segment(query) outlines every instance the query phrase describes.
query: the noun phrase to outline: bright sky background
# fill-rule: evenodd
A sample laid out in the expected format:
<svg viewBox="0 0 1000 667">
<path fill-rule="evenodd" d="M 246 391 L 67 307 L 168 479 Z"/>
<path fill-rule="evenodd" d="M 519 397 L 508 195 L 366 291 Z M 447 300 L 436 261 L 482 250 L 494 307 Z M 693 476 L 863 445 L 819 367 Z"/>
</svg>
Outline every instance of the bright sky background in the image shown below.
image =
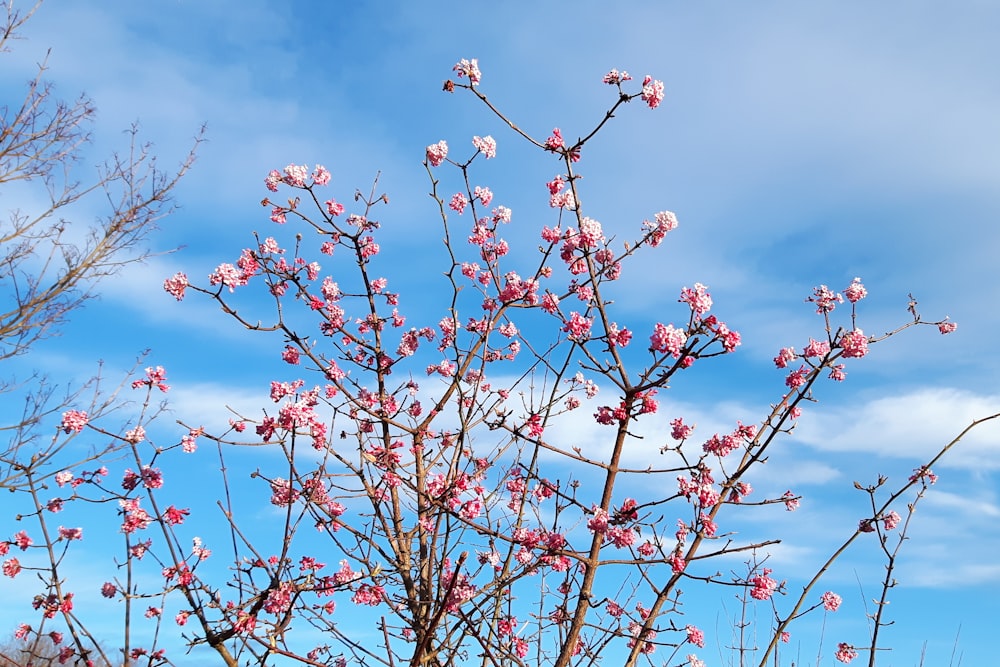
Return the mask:
<svg viewBox="0 0 1000 667">
<path fill-rule="evenodd" d="M 51 78 L 67 99 L 84 90 L 98 105 L 93 162 L 125 144 L 121 131 L 137 120 L 167 169 L 182 160 L 203 122 L 208 133 L 194 169 L 177 190 L 179 209 L 151 239 L 158 252 L 184 246 L 102 285 L 103 299 L 77 315 L 61 337 L 43 343 L 18 367 L 40 369 L 59 381 L 82 381 L 104 360 L 108 378 L 127 369 L 141 350 L 152 348 L 147 362 L 167 367 L 174 418 L 209 427 L 226 422 L 225 403 L 250 412 L 264 406 L 268 382 L 288 370 L 277 358 L 277 342 L 244 335 L 204 300 L 173 301 L 159 285 L 179 269 L 202 283 L 219 262 L 235 260 L 255 230 L 273 234 L 262 200 L 265 173 L 289 163 L 324 164 L 334 173 L 331 193 L 346 203 L 357 188 L 367 192 L 377 171 L 392 204 L 380 212 L 390 259 L 434 257 L 441 231 L 421 163 L 425 145 L 444 139 L 464 154 L 474 133 L 496 137 L 499 156 L 477 172 L 534 240 L 542 224 L 553 224 L 544 184 L 558 168 L 543 155 L 531 151 L 470 97 L 440 91 L 458 58 L 479 58 L 483 91 L 527 131 L 542 139 L 557 125 L 569 139 L 591 129 L 614 99 L 600 77 L 612 67 L 664 80 L 667 99 L 655 112 L 635 104 L 624 109 L 581 160 L 585 211 L 613 232 L 632 232 L 657 210 L 675 210 L 681 223 L 662 249 L 633 264 L 617 303 L 636 323 L 669 320 L 680 288 L 698 281 L 710 286 L 719 316 L 744 335 L 736 357 L 708 365 L 672 389 L 664 411 L 698 421 L 700 434 L 758 420 L 782 391 L 783 374 L 770 361 L 780 348 L 821 336 L 823 322 L 803 300 L 820 283 L 841 290 L 859 275 L 869 289 L 859 324 L 871 335 L 905 323 L 909 291 L 929 321 L 949 315 L 960 327 L 948 338 L 929 327 L 908 331 L 849 366 L 845 384 L 824 383 L 776 465 L 754 485 L 764 493 L 790 487 L 807 496 L 798 513 L 778 523 L 793 534 L 772 556 L 777 575 L 794 576 L 831 536 L 849 533 L 865 506 L 851 481 L 869 482 L 882 472 L 896 482 L 973 420 L 999 410 L 1000 244 L 1000 6 L 993 2 L 757 3 L 606 2 L 385 3 L 150 0 L 46 2 L 0 70 L 0 90 L 10 91 L 30 77 L 48 47 Z M 881 666 L 915 666 L 927 640 L 927 666 L 947 664 L 956 640 L 966 666 L 991 664 L 1000 596 L 1000 428 L 975 431 L 937 470 L 942 479 L 921 505 L 900 569 Z M 823 664 L 832 664 L 835 621 L 864 643 L 862 599 L 877 594 L 871 548 L 855 550 L 825 585 L 843 594 L 846 606 L 830 621 Z M 417 288 L 436 283 L 442 265 L 406 278 Z M 730 664 L 712 643 L 700 655 L 714 665 Z M 802 661 L 815 661 L 816 644 L 802 644 Z M 17 623 L 0 611 L 0 627 Z M 855 575 L 866 577 L 863 597 Z"/>
</svg>

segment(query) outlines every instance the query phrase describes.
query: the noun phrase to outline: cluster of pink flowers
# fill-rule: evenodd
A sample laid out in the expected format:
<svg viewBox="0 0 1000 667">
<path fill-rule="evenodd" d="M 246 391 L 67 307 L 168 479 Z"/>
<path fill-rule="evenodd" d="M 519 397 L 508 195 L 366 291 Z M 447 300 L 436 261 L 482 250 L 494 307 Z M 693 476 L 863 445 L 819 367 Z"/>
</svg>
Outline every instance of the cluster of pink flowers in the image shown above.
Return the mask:
<svg viewBox="0 0 1000 667">
<path fill-rule="evenodd" d="M 680 356 L 682 350 L 687 340 L 687 335 L 684 330 L 676 328 L 672 325 L 664 325 L 661 323 L 656 323 L 654 327 L 654 331 L 650 338 L 652 351 L 669 354 L 676 358 Z"/>
<path fill-rule="evenodd" d="M 850 303 L 854 304 L 867 296 L 867 290 L 861 282 L 859 277 L 855 277 L 851 284 L 845 289 L 844 294 Z"/>
<path fill-rule="evenodd" d="M 305 188 L 309 177 L 309 166 L 289 164 L 282 172 L 271 170 L 265 180 L 265 185 L 269 191 L 277 192 L 279 184 L 283 183 L 292 187 Z M 330 173 L 323 165 L 316 165 L 312 175 L 314 185 L 327 185 L 331 179 Z"/>
<path fill-rule="evenodd" d="M 705 642 L 704 632 L 695 626 L 689 624 L 685 627 L 686 635 L 686 640 L 690 643 L 700 648 L 704 648 L 704 640 Z"/>
<path fill-rule="evenodd" d="M 643 223 L 643 230 L 648 242 L 651 247 L 656 247 L 660 245 L 668 232 L 675 230 L 678 226 L 678 222 L 675 214 L 669 211 L 662 211 L 654 214 L 654 221 L 645 220 Z"/>
<path fill-rule="evenodd" d="M 708 313 L 712 306 L 713 302 L 711 296 L 707 291 L 708 287 L 700 283 L 695 283 L 694 288 L 684 287 L 681 291 L 679 301 L 688 304 L 695 315 L 699 318 Z"/>
<path fill-rule="evenodd" d="M 671 433 L 671 437 L 675 440 L 682 441 L 690 437 L 694 430 L 695 426 L 693 425 L 684 425 L 682 418 L 678 417 L 670 422 L 672 428 Z"/>
<path fill-rule="evenodd" d="M 825 285 L 814 288 L 814 294 L 805 300 L 816 304 L 817 310 L 817 314 L 827 314 L 833 311 L 838 303 L 843 303 L 843 297 L 838 293 L 833 292 Z"/>
<path fill-rule="evenodd" d="M 641 95 L 641 99 L 646 102 L 650 109 L 655 109 L 663 100 L 665 95 L 663 82 L 658 80 L 654 80 L 648 75 L 644 77 Z"/>
<path fill-rule="evenodd" d="M 472 142 L 475 148 L 484 155 L 487 160 L 495 157 L 497 145 L 495 140 L 490 136 L 481 137 L 479 136 L 474 136 Z M 488 201 L 483 203 L 488 205 Z"/>
<path fill-rule="evenodd" d="M 73 527 L 71 528 L 59 526 L 58 531 L 60 538 L 69 541 L 82 539 L 82 535 L 83 529 L 80 527 Z"/>
<path fill-rule="evenodd" d="M 842 642 L 838 644 L 838 649 L 835 654 L 835 658 L 842 663 L 849 663 L 858 656 L 858 654 L 855 648 L 847 643 Z"/>
<path fill-rule="evenodd" d="M 772 570 L 768 568 L 764 568 L 762 574 L 755 576 L 750 579 L 752 586 L 750 593 L 751 597 L 757 600 L 764 601 L 769 600 L 778 587 L 778 582 L 769 576 Z"/>
<path fill-rule="evenodd" d="M 453 68 L 459 78 L 467 77 L 473 86 L 479 84 L 481 79 L 481 72 L 478 66 L 478 59 L 461 59 Z"/>
<path fill-rule="evenodd" d="M 845 332 L 841 337 L 839 343 L 843 351 L 844 358 L 860 358 L 865 356 L 868 352 L 868 340 L 861 329 L 854 329 L 853 331 Z"/>
<path fill-rule="evenodd" d="M 145 368 L 146 377 L 142 379 L 133 381 L 131 385 L 133 389 L 145 386 L 158 388 L 161 392 L 165 392 L 169 391 L 169 387 L 166 383 L 166 374 L 165 369 L 161 366 L 149 367 Z"/>
<path fill-rule="evenodd" d="M 579 342 L 583 342 L 589 337 L 591 328 L 593 323 L 592 319 L 586 317 L 575 311 L 572 311 L 568 320 L 565 321 L 561 331 L 567 332 L 570 339 Z"/>
<path fill-rule="evenodd" d="M 821 600 L 824 610 L 831 612 L 836 612 L 840 607 L 842 600 L 841 596 L 831 591 L 827 591 L 821 596 Z"/>
<path fill-rule="evenodd" d="M 88 414 L 84 411 L 70 410 L 63 413 L 60 428 L 67 434 L 73 432 L 80 433 L 89 421 Z"/>
<path fill-rule="evenodd" d="M 744 425 L 739 421 L 737 427 L 732 433 L 721 436 L 715 434 L 707 441 L 703 444 L 703 451 L 721 458 L 726 456 L 740 447 L 743 442 L 749 443 L 753 441 L 756 434 L 756 427 L 753 425 Z"/>
<path fill-rule="evenodd" d="M 786 507 L 786 511 L 794 511 L 798 509 L 800 505 L 800 500 L 791 490 L 787 490 L 782 497 Z"/>
<path fill-rule="evenodd" d="M 689 473 L 690 477 L 679 476 L 677 479 L 679 487 L 679 493 L 689 500 L 693 497 L 697 499 L 699 505 L 704 508 L 710 508 L 718 503 L 720 498 L 719 492 L 714 487 L 714 479 L 710 470 L 703 466 Z"/>
<path fill-rule="evenodd" d="M 178 272 L 173 276 L 164 280 L 163 287 L 168 294 L 175 297 L 177 301 L 182 301 L 189 283 L 186 273 Z"/>
<path fill-rule="evenodd" d="M 616 69 L 611 69 L 602 79 L 603 83 L 610 85 L 618 85 L 633 78 L 624 70 L 620 71 Z"/>
<path fill-rule="evenodd" d="M 426 157 L 431 166 L 436 167 L 440 166 L 446 158 L 448 153 L 448 148 L 447 144 L 443 139 L 435 144 L 427 145 L 426 152 Z"/>
</svg>

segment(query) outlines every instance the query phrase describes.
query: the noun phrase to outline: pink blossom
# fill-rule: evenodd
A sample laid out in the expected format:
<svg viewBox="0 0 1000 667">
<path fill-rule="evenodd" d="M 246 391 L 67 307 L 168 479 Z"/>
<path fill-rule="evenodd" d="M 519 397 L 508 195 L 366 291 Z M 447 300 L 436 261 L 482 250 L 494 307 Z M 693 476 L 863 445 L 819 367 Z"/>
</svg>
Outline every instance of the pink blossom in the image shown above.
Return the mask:
<svg viewBox="0 0 1000 667">
<path fill-rule="evenodd" d="M 280 254 L 284 253 L 284 250 L 280 248 L 276 240 L 272 237 L 268 237 L 260 244 L 258 250 L 261 255 L 272 254 Z"/>
<path fill-rule="evenodd" d="M 298 349 L 293 347 L 290 345 L 286 345 L 281 357 L 285 362 L 294 365 L 300 364 L 300 354 Z"/>
<path fill-rule="evenodd" d="M 569 320 L 567 320 L 561 330 L 568 333 L 568 337 L 572 340 L 579 342 L 585 341 L 589 335 L 593 321 L 592 319 L 584 317 L 575 311 L 571 311 Z"/>
<path fill-rule="evenodd" d="M 588 529 L 595 534 L 602 534 L 606 532 L 608 528 L 608 523 L 609 517 L 607 511 L 595 506 L 593 510 L 593 516 L 588 520 L 587 525 Z"/>
<path fill-rule="evenodd" d="M 450 208 L 460 214 L 463 213 L 465 208 L 469 203 L 466 197 L 461 193 L 457 193 L 451 197 L 449 204 Z"/>
<path fill-rule="evenodd" d="M 635 530 L 631 528 L 619 526 L 611 526 L 606 533 L 608 541 L 612 543 L 617 548 L 622 548 L 630 546 L 635 542 L 637 535 Z"/>
<path fill-rule="evenodd" d="M 368 259 L 376 255 L 380 252 L 380 248 L 379 244 L 375 242 L 373 236 L 367 236 L 359 240 L 358 246 L 358 250 L 363 260 L 364 259 Z"/>
<path fill-rule="evenodd" d="M 693 432 L 695 427 L 683 424 L 682 418 L 678 417 L 670 422 L 672 428 L 671 433 L 671 437 L 675 440 L 682 441 L 689 437 Z"/>
<path fill-rule="evenodd" d="M 372 586 L 368 584 L 361 584 L 352 598 L 353 603 L 360 605 L 377 606 L 382 602 L 385 592 L 383 587 L 378 585 Z"/>
<path fill-rule="evenodd" d="M 508 616 L 508 617 L 500 619 L 497 624 L 497 631 L 500 636 L 508 636 L 513 634 L 518 625 L 518 621 L 516 617 L 512 616 Z"/>
<path fill-rule="evenodd" d="M 721 458 L 726 456 L 740 447 L 740 442 L 737 438 L 730 434 L 723 435 L 715 434 L 703 444 L 703 451 Z"/>
<path fill-rule="evenodd" d="M 685 286 L 681 291 L 679 302 L 688 303 L 693 313 L 699 316 L 705 315 L 711 308 L 713 302 L 711 296 L 707 291 L 707 287 L 700 283 L 695 283 L 694 288 L 689 288 Z"/>
<path fill-rule="evenodd" d="M 662 81 L 652 79 L 648 74 L 644 79 L 641 94 L 641 99 L 648 104 L 649 108 L 654 109 L 664 100 L 664 85 Z"/>
<path fill-rule="evenodd" d="M 803 357 L 810 358 L 821 357 L 827 354 L 830 350 L 830 344 L 826 341 L 820 342 L 810 338 L 809 344 L 803 349 Z"/>
<path fill-rule="evenodd" d="M 102 596 L 109 599 L 114 598 L 117 593 L 117 587 L 111 582 L 104 582 L 101 588 L 101 592 Z"/>
<path fill-rule="evenodd" d="M 315 185 L 325 186 L 331 181 L 331 173 L 322 165 L 317 164 L 315 167 L 312 178 Z"/>
<path fill-rule="evenodd" d="M 166 374 L 165 369 L 161 366 L 154 367 L 147 367 L 145 370 L 146 376 L 144 379 L 136 380 L 131 383 L 131 387 L 134 389 L 144 386 L 151 387 L 155 386 L 162 392 L 168 392 L 170 387 L 166 384 Z"/>
<path fill-rule="evenodd" d="M 473 199 L 479 199 L 484 206 L 489 206 L 493 198 L 493 192 L 487 187 L 477 186 L 474 188 L 473 195 Z"/>
<path fill-rule="evenodd" d="M 478 84 L 481 79 L 481 73 L 479 68 L 477 59 L 461 59 L 453 68 L 459 78 L 468 77 L 470 82 L 473 86 Z"/>
<path fill-rule="evenodd" d="M 687 636 L 687 641 L 701 648 L 704 648 L 704 632 L 692 625 L 687 625 L 685 628 Z"/>
<path fill-rule="evenodd" d="M 611 85 L 616 85 L 631 80 L 632 77 L 624 70 L 620 72 L 616 69 L 611 69 L 602 79 L 603 83 Z"/>
<path fill-rule="evenodd" d="M 164 280 L 163 289 L 178 301 L 183 300 L 186 289 L 189 284 L 186 274 L 182 272 L 178 272 L 173 276 Z"/>
<path fill-rule="evenodd" d="M 60 537 L 61 538 L 69 541 L 82 539 L 82 528 L 78 527 L 72 528 L 67 528 L 59 525 L 58 530 Z"/>
<path fill-rule="evenodd" d="M 781 349 L 778 354 L 773 360 L 777 368 L 782 369 L 786 367 L 788 363 L 796 358 L 796 354 L 793 347 L 787 347 Z"/>
<path fill-rule="evenodd" d="M 832 612 L 836 612 L 841 604 L 842 600 L 841 596 L 831 591 L 826 591 L 821 597 L 821 601 L 825 610 Z"/>
<path fill-rule="evenodd" d="M 172 505 L 164 511 L 162 519 L 169 525 L 178 525 L 183 523 L 186 516 L 190 514 L 190 509 L 179 509 Z"/>
<path fill-rule="evenodd" d="M 811 370 L 802 365 L 800 368 L 794 371 L 790 372 L 785 381 L 786 386 L 793 390 L 803 386 L 806 382 Z"/>
<path fill-rule="evenodd" d="M 699 517 L 700 523 L 701 521 L 702 532 L 705 536 L 712 537 L 717 533 L 717 524 L 705 513 L 701 513 Z"/>
<path fill-rule="evenodd" d="M 282 182 L 281 174 L 276 170 L 271 170 L 265 180 L 265 185 L 270 192 L 278 192 L 278 184 Z"/>
<path fill-rule="evenodd" d="M 799 508 L 800 504 L 799 500 L 790 489 L 783 494 L 782 498 L 786 506 L 786 511 L 794 511 Z"/>
<path fill-rule="evenodd" d="M 868 292 L 858 277 L 855 277 L 850 286 L 844 290 L 844 294 L 851 303 L 856 303 L 866 297 Z"/>
<path fill-rule="evenodd" d="M 256 625 L 256 617 L 251 615 L 241 609 L 237 614 L 237 619 L 233 626 L 233 630 L 237 633 L 252 633 Z"/>
<path fill-rule="evenodd" d="M 858 656 L 858 654 L 854 647 L 846 643 L 842 642 L 838 644 L 838 649 L 835 654 L 835 658 L 842 663 L 849 663 Z"/>
<path fill-rule="evenodd" d="M 884 526 L 887 531 L 891 531 L 897 527 L 901 520 L 901 517 L 895 510 L 891 511 L 883 517 Z"/>
<path fill-rule="evenodd" d="M 298 165 L 290 164 L 285 167 L 282 181 L 290 186 L 297 187 L 304 187 L 308 176 L 309 171 L 307 165 Z"/>
<path fill-rule="evenodd" d="M 292 601 L 291 597 L 294 590 L 294 585 L 290 582 L 282 582 L 278 587 L 271 590 L 268 595 L 264 603 L 264 610 L 268 613 L 277 615 L 285 613 L 291 608 Z"/>
<path fill-rule="evenodd" d="M 956 330 L 958 326 L 956 323 L 949 321 L 943 321 L 938 326 L 939 332 L 944 335 L 952 333 Z"/>
<path fill-rule="evenodd" d="M 856 329 L 842 335 L 839 342 L 843 350 L 843 356 L 846 358 L 860 358 L 865 356 L 868 352 L 868 340 L 861 329 Z"/>
<path fill-rule="evenodd" d="M 181 439 L 182 451 L 185 453 L 194 453 L 197 449 L 197 438 L 204 433 L 203 429 L 199 428 L 195 429 L 191 429 L 188 434 L 184 435 Z"/>
<path fill-rule="evenodd" d="M 909 481 L 926 480 L 926 482 L 924 483 L 935 484 L 938 478 L 928 466 L 922 466 L 919 468 L 914 469 L 914 474 L 909 477 Z"/>
<path fill-rule="evenodd" d="M 837 303 L 843 303 L 843 297 L 838 293 L 834 293 L 825 285 L 820 285 L 819 287 L 815 287 L 813 295 L 805 300 L 816 304 L 817 308 L 816 312 L 824 315 L 834 310 Z"/>
<path fill-rule="evenodd" d="M 437 143 L 427 146 L 426 151 L 426 155 L 429 163 L 434 167 L 440 166 L 447 157 L 448 149 L 447 143 L 443 140 L 442 140 Z"/>
<path fill-rule="evenodd" d="M 1 567 L 3 575 L 12 578 L 16 577 L 21 572 L 22 568 L 18 559 L 16 558 L 11 558 L 4 561 Z"/>
<path fill-rule="evenodd" d="M 545 144 L 546 151 L 547 150 L 555 152 L 564 147 L 565 144 L 560 129 L 557 127 L 552 130 L 552 135 L 546 139 Z"/>
<path fill-rule="evenodd" d="M 474 136 L 472 142 L 474 147 L 484 155 L 486 159 L 490 159 L 496 157 L 496 141 L 490 136 L 481 137 L 477 136 Z"/>
<path fill-rule="evenodd" d="M 578 239 L 579 247 L 587 249 L 595 248 L 599 244 L 603 242 L 605 238 L 600 222 L 588 217 L 583 217 L 580 221 L 579 226 Z"/>
<path fill-rule="evenodd" d="M 329 215 L 335 217 L 341 215 L 345 209 L 343 205 L 339 203 L 332 199 L 325 201 L 326 210 Z M 326 253 L 331 255 L 332 253 Z"/>
<path fill-rule="evenodd" d="M 741 335 L 736 331 L 730 330 L 725 323 L 721 322 L 713 326 L 708 327 L 715 332 L 716 338 L 722 345 L 724 351 L 729 353 L 733 352 L 741 343 Z M 706 324 L 715 319 L 713 315 L 706 319 Z"/>
<path fill-rule="evenodd" d="M 768 575 L 773 571 L 768 568 L 764 568 L 763 573 L 750 579 L 751 586 L 750 594 L 755 600 L 765 601 L 769 599 L 777 589 L 778 583 Z"/>
<path fill-rule="evenodd" d="M 668 232 L 672 231 L 677 228 L 678 222 L 674 213 L 669 211 L 663 211 L 655 214 L 654 218 L 655 222 L 651 222 L 646 219 L 643 223 L 643 230 L 648 236 L 648 242 L 651 247 L 657 247 L 663 240 Z"/>
<path fill-rule="evenodd" d="M 125 516 L 122 526 L 122 532 L 130 534 L 137 530 L 143 530 L 147 528 L 152 521 L 152 517 L 143 509 L 139 507 L 140 500 L 137 498 L 118 500 Z M 134 546 L 133 554 L 140 558 L 147 548 L 149 543 L 141 544 Z"/>
<path fill-rule="evenodd" d="M 89 419 L 87 413 L 83 411 L 70 410 L 63 413 L 60 427 L 64 432 L 68 434 L 72 432 L 80 433 L 88 423 Z"/>
<path fill-rule="evenodd" d="M 272 480 L 270 484 L 272 491 L 271 503 L 277 506 L 286 506 L 291 504 L 299 498 L 300 492 L 292 487 L 291 482 L 283 478 L 279 477 Z"/>
<path fill-rule="evenodd" d="M 675 328 L 673 325 L 664 325 L 661 323 L 657 323 L 654 328 L 654 333 L 650 336 L 651 348 L 655 352 L 668 353 L 675 357 L 679 357 L 682 349 L 687 339 L 687 335 L 683 330 Z"/>
</svg>

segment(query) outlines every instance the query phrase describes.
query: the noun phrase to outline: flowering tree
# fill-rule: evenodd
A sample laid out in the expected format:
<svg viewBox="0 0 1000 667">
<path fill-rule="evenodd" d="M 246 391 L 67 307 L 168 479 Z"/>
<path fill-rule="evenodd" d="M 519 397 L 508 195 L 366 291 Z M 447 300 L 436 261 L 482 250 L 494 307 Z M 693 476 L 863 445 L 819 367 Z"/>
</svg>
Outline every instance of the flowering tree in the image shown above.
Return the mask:
<svg viewBox="0 0 1000 667">
<path fill-rule="evenodd" d="M 61 469 L 53 478 L 60 497 L 44 502 L 42 478 L 29 474 L 26 488 L 38 528 L 17 533 L 3 549 L 38 550 L 43 589 L 33 600 L 41 620 L 18 628 L 21 638 L 39 637 L 57 620 L 74 634 L 63 657 L 110 660 L 89 637 L 61 573 L 82 534 L 75 528 L 51 529 L 52 514 L 72 502 L 91 501 L 118 509 L 123 544 L 101 593 L 124 604 L 123 660 L 157 665 L 177 660 L 164 637 L 175 625 L 189 644 L 210 646 L 227 665 L 296 662 L 313 665 L 586 665 L 603 657 L 612 664 L 703 665 L 704 631 L 684 614 L 683 586 L 725 586 L 741 592 L 745 605 L 766 604 L 770 642 L 753 659 L 770 665 L 797 619 L 814 610 L 836 611 L 842 598 L 820 586 L 821 576 L 852 542 L 874 533 L 892 571 L 898 549 L 889 534 L 903 531 L 911 514 L 893 509 L 902 498 L 915 503 L 935 478 L 929 462 L 891 490 L 885 477 L 868 487 L 872 511 L 844 529 L 845 543 L 800 586 L 790 585 L 764 561 L 775 538 L 744 539 L 733 532 L 739 506 L 768 512 L 796 509 L 801 497 L 791 490 L 777 497 L 755 498 L 750 480 L 826 380 L 837 381 L 875 345 L 910 328 L 927 325 L 949 334 L 956 326 L 947 320 L 924 322 L 912 302 L 908 321 L 884 336 L 865 334 L 858 320 L 867 289 L 857 279 L 839 293 L 821 285 L 807 300 L 822 318 L 815 340 L 779 351 L 773 363 L 786 374 L 770 410 L 717 434 L 698 434 L 685 415 L 671 415 L 669 433 L 648 430 L 663 409 L 658 396 L 676 379 L 737 350 L 741 335 L 715 314 L 709 289 L 698 282 L 681 289 L 673 321 L 627 323 L 608 295 L 638 253 L 658 252 L 679 223 L 671 211 L 652 213 L 626 242 L 607 237 L 601 223 L 585 214 L 578 162 L 605 124 L 628 104 L 656 108 L 664 98 L 663 84 L 647 76 L 637 86 L 625 71 L 605 74 L 613 104 L 589 133 L 570 141 L 557 128 L 544 140 L 510 122 L 483 93 L 476 60 L 461 60 L 444 90 L 473 95 L 526 142 L 558 159 L 560 171 L 538 189 L 551 214 L 541 229 L 513 231 L 513 213 L 473 178 L 478 160 L 500 159 L 492 136 L 476 136 L 462 156 L 444 140 L 428 145 L 424 162 L 444 237 L 446 300 L 429 307 L 389 280 L 392 267 L 383 262 L 380 210 L 389 201 L 376 184 L 349 207 L 325 192 L 333 179 L 326 167 L 293 165 L 266 175 L 264 205 L 276 227 L 197 285 L 179 272 L 163 285 L 179 301 L 191 292 L 213 301 L 242 328 L 272 337 L 290 373 L 269 383 L 272 406 L 260 415 L 235 414 L 222 434 L 192 424 L 169 446 L 154 443 L 150 424 L 157 414 L 155 397 L 169 389 L 164 369 L 152 367 L 131 385 L 147 397 L 128 429 L 113 428 L 77 409 L 63 414 L 61 434 L 96 434 L 131 452 L 121 474 L 100 466 Z M 170 457 L 199 455 L 213 442 L 222 460 L 221 522 L 213 545 L 187 531 L 193 507 L 171 504 Z M 266 532 L 246 518 L 255 499 L 232 494 L 232 461 L 250 445 L 281 452 L 281 465 L 261 465 L 250 472 L 278 525 Z M 839 644 L 835 657 L 847 663 L 865 649 L 874 665 L 877 634 Z M 571 430 L 597 429 L 600 448 L 581 448 Z M 748 563 L 745 573 L 723 574 L 719 562 L 734 555 Z M 3 571 L 14 578 L 25 565 L 9 557 Z M 135 638 L 141 615 L 156 630 Z M 628 463 L 635 449 L 645 452 L 642 466 Z M 160 584 L 140 576 L 151 564 Z M 222 534 L 230 554 L 218 554 Z"/>
</svg>

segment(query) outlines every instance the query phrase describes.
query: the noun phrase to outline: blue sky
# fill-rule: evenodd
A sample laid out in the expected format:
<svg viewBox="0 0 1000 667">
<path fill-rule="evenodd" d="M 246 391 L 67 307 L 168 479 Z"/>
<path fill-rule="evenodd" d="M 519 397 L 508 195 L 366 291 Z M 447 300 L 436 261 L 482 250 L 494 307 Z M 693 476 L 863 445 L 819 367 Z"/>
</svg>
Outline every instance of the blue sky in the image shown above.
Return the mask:
<svg viewBox="0 0 1000 667">
<path fill-rule="evenodd" d="M 51 78 L 66 98 L 85 90 L 98 106 L 93 161 L 125 143 L 121 131 L 137 119 L 166 167 L 181 161 L 202 123 L 208 132 L 194 169 L 177 190 L 179 209 L 150 240 L 154 250 L 168 252 L 102 285 L 102 298 L 77 315 L 61 336 L 41 344 L 18 368 L 39 368 L 62 382 L 87 378 L 103 358 L 108 376 L 125 370 L 145 347 L 170 374 L 173 417 L 209 427 L 228 418 L 219 407 L 260 408 L 273 374 L 285 372 L 272 342 L 244 335 L 207 302 L 176 302 L 160 290 L 162 279 L 181 269 L 197 280 L 252 242 L 251 231 L 272 232 L 260 202 L 265 174 L 290 162 L 327 165 L 340 200 L 369 187 L 376 172 L 392 203 L 381 215 L 400 247 L 390 258 L 434 258 L 440 233 L 422 162 L 424 146 L 442 139 L 464 148 L 473 134 L 495 136 L 500 157 L 482 166 L 479 177 L 536 232 L 549 213 L 537 196 L 556 168 L 522 143 L 469 97 L 439 91 L 457 59 L 477 57 L 484 74 L 482 89 L 528 132 L 543 138 L 557 125 L 570 138 L 589 130 L 612 100 L 599 78 L 612 67 L 664 80 L 667 96 L 661 109 L 626 108 L 589 148 L 582 163 L 587 213 L 623 236 L 657 210 L 674 210 L 682 224 L 659 253 L 636 261 L 617 303 L 626 315 L 649 323 L 674 306 L 680 286 L 709 284 L 719 315 L 744 335 L 738 354 L 670 391 L 670 408 L 697 421 L 702 433 L 757 418 L 781 393 L 783 375 L 770 363 L 778 349 L 821 334 L 821 321 L 803 301 L 816 284 L 842 289 L 860 275 L 870 291 L 861 308 L 865 332 L 884 332 L 906 320 L 907 293 L 914 292 L 927 319 L 950 316 L 960 328 L 946 339 L 929 327 L 907 332 L 849 367 L 846 384 L 825 383 L 781 458 L 754 485 L 763 490 L 791 487 L 807 495 L 791 537 L 773 553 L 773 562 L 792 573 L 829 543 L 828 527 L 838 522 L 846 529 L 864 507 L 850 483 L 884 473 L 898 480 L 975 418 L 1000 410 L 1000 358 L 995 349 L 1000 297 L 1000 86 L 998 80 L 1000 8 L 991 2 L 759 3 L 537 3 L 276 3 L 107 0 L 43 5 L 0 72 L 0 90 L 10 90 L 31 75 L 48 47 Z M 957 632 L 964 665 L 986 664 L 993 647 L 1000 569 L 994 554 L 1000 549 L 1000 429 L 981 428 L 940 466 L 941 481 L 921 504 L 900 571 L 884 665 L 916 665 L 924 639 L 929 642 L 927 665 L 947 663 Z M 860 551 L 830 577 L 846 601 L 840 622 L 863 615 L 855 573 L 878 572 Z M 407 278 L 418 288 L 435 285 L 441 266 Z M 711 664 L 728 664 L 728 657 L 704 651 Z M 814 645 L 802 645 L 803 659 L 816 655 Z"/>
</svg>

